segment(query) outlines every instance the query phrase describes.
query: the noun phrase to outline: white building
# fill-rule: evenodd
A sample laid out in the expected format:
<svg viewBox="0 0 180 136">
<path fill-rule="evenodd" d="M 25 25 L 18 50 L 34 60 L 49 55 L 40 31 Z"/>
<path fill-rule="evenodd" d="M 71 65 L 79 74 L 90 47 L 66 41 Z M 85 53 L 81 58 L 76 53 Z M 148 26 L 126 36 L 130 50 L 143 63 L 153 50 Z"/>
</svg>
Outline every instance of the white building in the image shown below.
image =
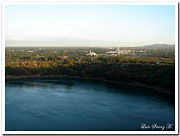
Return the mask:
<svg viewBox="0 0 180 136">
<path fill-rule="evenodd" d="M 91 49 L 90 51 L 87 55 L 91 56 L 95 56 L 98 55 L 94 52 L 91 52 Z"/>
</svg>

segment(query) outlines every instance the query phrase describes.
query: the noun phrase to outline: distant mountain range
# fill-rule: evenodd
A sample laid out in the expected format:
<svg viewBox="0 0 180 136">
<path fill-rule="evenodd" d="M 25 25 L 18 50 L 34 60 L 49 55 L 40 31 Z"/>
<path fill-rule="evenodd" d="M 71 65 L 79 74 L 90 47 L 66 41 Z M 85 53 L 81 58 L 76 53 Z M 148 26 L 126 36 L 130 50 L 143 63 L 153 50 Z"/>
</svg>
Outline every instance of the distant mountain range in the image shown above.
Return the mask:
<svg viewBox="0 0 180 136">
<path fill-rule="evenodd" d="M 149 45 L 143 46 L 146 48 L 174 48 L 176 46 L 173 44 L 151 44 L 153 45 Z"/>
</svg>

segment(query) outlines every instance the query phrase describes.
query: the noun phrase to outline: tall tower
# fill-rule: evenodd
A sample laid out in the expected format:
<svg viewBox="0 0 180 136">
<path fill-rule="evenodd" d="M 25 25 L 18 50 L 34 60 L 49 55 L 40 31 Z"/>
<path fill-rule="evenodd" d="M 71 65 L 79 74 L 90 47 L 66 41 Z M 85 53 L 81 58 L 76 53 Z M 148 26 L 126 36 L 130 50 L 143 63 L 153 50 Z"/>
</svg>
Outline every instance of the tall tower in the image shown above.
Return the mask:
<svg viewBox="0 0 180 136">
<path fill-rule="evenodd" d="M 117 52 L 119 52 L 119 44 L 117 47 Z"/>
</svg>

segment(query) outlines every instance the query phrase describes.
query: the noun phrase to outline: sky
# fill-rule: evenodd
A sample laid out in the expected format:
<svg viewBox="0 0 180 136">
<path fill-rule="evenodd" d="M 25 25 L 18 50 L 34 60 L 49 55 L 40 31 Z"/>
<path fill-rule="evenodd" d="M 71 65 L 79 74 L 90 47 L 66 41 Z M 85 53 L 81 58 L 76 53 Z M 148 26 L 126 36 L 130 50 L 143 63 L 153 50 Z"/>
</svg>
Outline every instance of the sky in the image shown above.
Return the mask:
<svg viewBox="0 0 180 136">
<path fill-rule="evenodd" d="M 175 5 L 35 5 L 6 5 L 5 10 L 5 34 L 6 46 L 24 46 L 22 47 L 31 46 L 111 46 L 115 45 L 124 46 L 140 46 L 154 44 L 175 44 Z"/>
</svg>

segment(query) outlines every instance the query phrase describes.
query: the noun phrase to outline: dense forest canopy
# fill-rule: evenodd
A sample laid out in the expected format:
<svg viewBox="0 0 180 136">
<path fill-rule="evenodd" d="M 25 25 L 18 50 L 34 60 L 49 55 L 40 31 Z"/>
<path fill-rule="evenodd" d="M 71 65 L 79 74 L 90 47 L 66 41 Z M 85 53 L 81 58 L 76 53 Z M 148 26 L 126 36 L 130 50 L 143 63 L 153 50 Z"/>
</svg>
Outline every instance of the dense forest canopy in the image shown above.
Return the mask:
<svg viewBox="0 0 180 136">
<path fill-rule="evenodd" d="M 174 46 L 156 47 L 157 46 L 151 47 L 145 46 L 143 47 L 126 47 L 122 48 L 112 47 L 107 48 L 93 47 L 25 47 L 6 47 L 6 76 L 38 75 L 51 75 L 74 76 L 85 77 L 102 79 L 114 81 L 133 82 L 138 82 L 168 89 L 174 92 L 175 86 L 175 51 Z"/>
</svg>

